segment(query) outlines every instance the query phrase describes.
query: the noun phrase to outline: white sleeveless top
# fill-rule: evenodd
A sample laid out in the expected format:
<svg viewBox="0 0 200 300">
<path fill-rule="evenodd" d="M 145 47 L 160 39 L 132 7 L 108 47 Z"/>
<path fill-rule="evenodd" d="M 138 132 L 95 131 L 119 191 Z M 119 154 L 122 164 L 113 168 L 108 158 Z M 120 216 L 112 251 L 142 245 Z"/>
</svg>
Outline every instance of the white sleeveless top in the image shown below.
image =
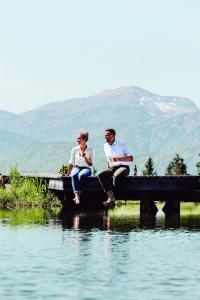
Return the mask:
<svg viewBox="0 0 200 300">
<path fill-rule="evenodd" d="M 84 158 L 82 156 L 82 152 L 80 148 L 80 146 L 75 146 L 71 151 L 71 157 L 69 161 L 70 164 L 74 166 L 85 167 L 91 168 L 93 166 L 89 166 L 86 162 Z M 86 156 L 92 163 L 93 165 L 93 156 L 94 156 L 93 152 L 93 148 L 91 147 L 87 147 L 85 151 L 86 155 Z"/>
</svg>

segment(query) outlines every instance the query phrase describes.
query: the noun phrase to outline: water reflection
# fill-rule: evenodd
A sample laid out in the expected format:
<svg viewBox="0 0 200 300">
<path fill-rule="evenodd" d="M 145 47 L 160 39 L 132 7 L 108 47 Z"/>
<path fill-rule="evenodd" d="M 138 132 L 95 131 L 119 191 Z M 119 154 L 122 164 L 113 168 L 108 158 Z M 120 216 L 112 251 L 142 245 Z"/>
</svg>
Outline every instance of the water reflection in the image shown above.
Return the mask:
<svg viewBox="0 0 200 300">
<path fill-rule="evenodd" d="M 104 230 L 114 232 L 129 232 L 133 230 L 150 229 L 196 229 L 200 229 L 200 204 L 186 203 L 188 204 L 182 204 L 180 214 L 169 215 L 162 212 L 161 207 L 157 214 L 140 214 L 139 209 L 139 205 L 135 205 L 117 207 L 108 211 L 94 212 L 73 212 L 62 211 L 59 217 L 62 223 L 63 230 L 71 229 L 72 228 L 82 230 Z"/>
<path fill-rule="evenodd" d="M 31 299 L 110 299 L 114 295 L 116 299 L 155 299 L 156 294 L 158 299 L 173 299 L 173 295 L 178 295 L 180 299 L 199 299 L 199 269 L 198 262 L 200 243 L 199 239 L 200 221 L 200 205 L 188 204 L 182 205 L 180 215 L 169 216 L 162 213 L 162 203 L 156 215 L 140 215 L 140 206 L 132 205 L 123 205 L 107 211 L 46 211 L 40 210 L 0 211 L 0 227 L 2 247 L 0 249 L 0 264 L 1 268 L 0 281 L 0 299 Z"/>
<path fill-rule="evenodd" d="M 164 228 L 164 218 L 156 219 L 155 215 L 145 215 L 139 216 L 141 215 L 125 216 L 119 216 L 109 215 L 109 213 L 100 213 L 96 212 L 78 213 L 70 214 L 63 211 L 60 217 L 62 224 L 64 230 L 68 229 L 91 230 L 104 230 L 114 232 L 129 232 L 133 230 L 144 229 L 153 229 L 157 227 L 156 220 L 159 221 L 159 227 Z"/>
<path fill-rule="evenodd" d="M 169 215 L 162 213 L 162 208 L 163 204 L 158 204 L 159 210 L 156 214 L 140 214 L 140 208 L 138 204 L 122 205 L 106 211 L 79 211 L 59 210 L 47 211 L 39 209 L 20 210 L 12 211 L 0 211 L 0 222 L 1 226 L 23 226 L 28 225 L 55 226 L 60 227 L 64 230 L 82 230 L 86 231 L 101 230 L 112 232 L 119 232 L 126 233 L 134 230 L 149 229 L 185 229 L 192 230 L 190 229 L 200 230 L 200 204 L 189 203 L 185 203 L 181 205 L 180 214 Z"/>
</svg>

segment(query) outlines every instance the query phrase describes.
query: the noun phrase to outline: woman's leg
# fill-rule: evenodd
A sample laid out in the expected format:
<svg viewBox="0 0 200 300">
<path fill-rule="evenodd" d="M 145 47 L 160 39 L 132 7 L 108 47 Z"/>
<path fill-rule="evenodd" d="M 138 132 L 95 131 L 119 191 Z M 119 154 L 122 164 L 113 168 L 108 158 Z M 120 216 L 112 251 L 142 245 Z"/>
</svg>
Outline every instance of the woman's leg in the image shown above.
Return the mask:
<svg viewBox="0 0 200 300">
<path fill-rule="evenodd" d="M 75 196 L 75 198 L 73 199 L 77 205 L 78 204 L 80 203 L 80 184 L 78 176 L 80 171 L 80 168 L 78 167 L 74 167 L 72 170 L 71 174 L 72 186 Z"/>
<path fill-rule="evenodd" d="M 71 172 L 72 187 L 75 194 L 75 192 L 80 192 L 80 185 L 78 176 L 80 171 L 80 168 L 78 167 L 74 167 Z"/>
<path fill-rule="evenodd" d="M 87 168 L 83 168 L 82 171 L 81 169 L 78 175 L 80 190 L 82 189 L 84 182 L 85 178 L 91 176 L 92 172 L 91 173 L 91 169 Z"/>
</svg>

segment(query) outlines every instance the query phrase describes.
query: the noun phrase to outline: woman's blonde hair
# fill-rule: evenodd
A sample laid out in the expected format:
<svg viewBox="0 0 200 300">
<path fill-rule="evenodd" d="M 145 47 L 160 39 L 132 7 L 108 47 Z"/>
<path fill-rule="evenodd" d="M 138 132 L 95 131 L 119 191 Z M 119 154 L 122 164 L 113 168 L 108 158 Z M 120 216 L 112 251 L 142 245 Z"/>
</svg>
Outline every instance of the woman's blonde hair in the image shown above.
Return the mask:
<svg viewBox="0 0 200 300">
<path fill-rule="evenodd" d="M 88 141 L 89 133 L 86 131 L 81 131 L 80 133 L 79 131 L 79 135 L 86 143 Z"/>
</svg>

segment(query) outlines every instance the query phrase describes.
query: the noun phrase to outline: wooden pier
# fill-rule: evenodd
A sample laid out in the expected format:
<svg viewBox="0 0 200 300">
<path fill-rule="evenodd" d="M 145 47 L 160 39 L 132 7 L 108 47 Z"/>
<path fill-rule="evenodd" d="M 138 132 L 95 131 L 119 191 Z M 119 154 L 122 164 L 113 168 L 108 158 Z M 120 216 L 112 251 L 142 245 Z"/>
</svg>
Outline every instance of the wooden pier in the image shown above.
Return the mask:
<svg viewBox="0 0 200 300">
<path fill-rule="evenodd" d="M 116 185 L 115 194 L 117 200 L 125 200 L 140 201 L 141 205 L 141 212 L 148 212 L 155 213 L 158 211 L 154 201 L 165 201 L 165 205 L 163 211 L 167 213 L 175 213 L 180 211 L 180 201 L 189 202 L 200 202 L 200 176 L 130 176 L 128 177 L 123 177 L 119 178 Z M 104 193 L 97 177 L 90 177 L 85 180 L 81 201 L 81 206 L 93 205 L 101 207 L 106 198 L 106 194 Z M 63 204 L 72 203 L 73 193 L 71 183 L 71 177 L 63 177 L 57 178 L 51 178 L 49 181 L 49 189 L 55 193 L 62 200 Z"/>
<path fill-rule="evenodd" d="M 115 194 L 117 200 L 123 200 L 140 201 L 141 213 L 157 213 L 157 208 L 154 201 L 165 201 L 165 205 L 163 211 L 167 213 L 176 213 L 180 211 L 180 202 L 200 202 L 200 176 L 130 176 L 119 178 L 116 185 Z M 72 200 L 74 196 L 71 183 L 71 177 L 63 176 L 56 174 L 39 174 L 35 175 L 31 174 L 24 174 L 21 176 L 30 177 L 38 177 L 46 181 L 50 191 L 54 193 L 62 202 L 63 206 L 74 207 L 75 205 Z M 106 200 L 106 195 L 101 186 L 97 177 L 89 177 L 86 178 L 81 196 L 81 202 L 80 207 L 83 208 L 91 207 L 96 208 L 103 208 L 102 202 Z M 3 175 L 5 182 L 9 180 L 9 175 Z"/>
</svg>

